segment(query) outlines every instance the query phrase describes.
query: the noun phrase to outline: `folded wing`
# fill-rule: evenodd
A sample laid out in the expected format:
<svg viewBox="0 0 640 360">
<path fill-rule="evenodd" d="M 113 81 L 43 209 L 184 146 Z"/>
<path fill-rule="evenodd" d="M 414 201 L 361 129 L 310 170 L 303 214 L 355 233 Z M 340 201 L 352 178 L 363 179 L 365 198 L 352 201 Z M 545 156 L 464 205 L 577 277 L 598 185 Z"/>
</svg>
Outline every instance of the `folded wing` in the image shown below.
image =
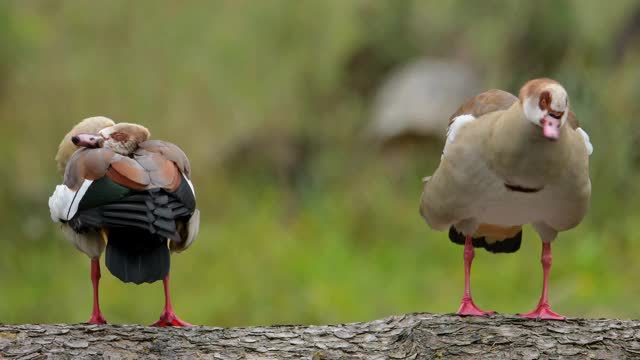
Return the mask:
<svg viewBox="0 0 640 360">
<path fill-rule="evenodd" d="M 139 229 L 171 240 L 171 249 L 178 251 L 186 249 L 193 241 L 197 232 L 199 216 L 191 221 L 196 209 L 195 196 L 191 182 L 188 177 L 190 173 L 189 161 L 183 151 L 171 143 L 154 140 L 141 143 L 137 151 L 130 157 L 120 155 L 107 148 L 93 149 L 81 149 L 75 152 L 68 162 L 65 171 L 64 184 L 57 187 L 49 202 L 52 218 L 56 221 L 67 222 L 76 232 L 84 232 L 97 229 L 119 227 L 130 227 Z"/>
</svg>

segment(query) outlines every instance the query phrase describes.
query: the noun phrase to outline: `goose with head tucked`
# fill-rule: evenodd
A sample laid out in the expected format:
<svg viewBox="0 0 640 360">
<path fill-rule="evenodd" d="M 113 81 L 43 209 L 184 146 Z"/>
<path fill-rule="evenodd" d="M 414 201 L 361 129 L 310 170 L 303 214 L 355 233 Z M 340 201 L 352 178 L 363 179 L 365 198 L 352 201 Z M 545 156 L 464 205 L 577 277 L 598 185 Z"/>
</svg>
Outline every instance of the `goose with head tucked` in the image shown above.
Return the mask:
<svg viewBox="0 0 640 360">
<path fill-rule="evenodd" d="M 551 310 L 548 300 L 548 278 L 551 265 L 551 244 L 560 232 L 568 230 L 578 225 L 586 214 L 590 202 L 591 186 L 589 175 L 589 157 L 593 149 L 586 132 L 580 128 L 574 113 L 570 111 L 569 97 L 563 86 L 552 79 L 543 78 L 528 81 L 521 89 L 518 97 L 501 90 L 489 90 L 474 97 L 462 105 L 450 118 L 448 134 L 440 164 L 432 176 L 425 178 L 420 208 L 421 215 L 432 228 L 438 230 L 449 230 L 449 237 L 453 242 L 464 245 L 465 289 L 458 315 L 487 315 L 494 312 L 480 310 L 472 300 L 470 288 L 470 270 L 475 248 L 483 248 L 492 253 L 509 253 L 519 250 L 522 237 L 522 225 L 531 224 L 542 240 L 543 290 L 536 310 L 520 315 L 531 318 L 560 320 L 566 318 Z"/>
<path fill-rule="evenodd" d="M 106 323 L 99 306 L 98 289 L 100 274 L 99 258 L 106 248 L 105 263 L 110 272 L 123 282 L 148 283 L 163 280 L 165 295 L 165 307 L 159 320 L 152 325 L 163 326 L 184 326 L 191 325 L 176 316 L 171 303 L 169 289 L 170 253 L 183 251 L 191 245 L 197 236 L 199 225 L 199 211 L 197 210 L 189 160 L 179 147 L 171 143 L 158 140 L 149 140 L 150 132 L 143 126 L 131 123 L 116 123 L 104 117 L 92 117 L 84 120 L 73 128 L 63 139 L 56 157 L 59 167 L 64 169 L 64 184 L 58 185 L 48 201 L 52 219 L 60 224 L 66 238 L 91 258 L 91 275 L 94 291 L 94 307 L 89 323 L 102 324 Z"/>
</svg>

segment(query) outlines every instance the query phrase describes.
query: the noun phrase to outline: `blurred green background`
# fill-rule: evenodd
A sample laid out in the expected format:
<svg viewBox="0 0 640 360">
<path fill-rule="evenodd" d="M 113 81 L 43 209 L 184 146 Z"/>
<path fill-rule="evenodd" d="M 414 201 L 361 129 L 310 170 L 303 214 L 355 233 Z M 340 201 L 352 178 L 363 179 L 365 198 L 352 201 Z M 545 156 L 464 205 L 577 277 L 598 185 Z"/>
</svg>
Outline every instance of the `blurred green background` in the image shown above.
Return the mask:
<svg viewBox="0 0 640 360">
<path fill-rule="evenodd" d="M 560 81 L 569 91 L 572 107 L 595 144 L 591 170 L 593 186 L 592 208 L 580 227 L 562 234 L 555 243 L 550 288 L 551 304 L 557 312 L 576 317 L 640 317 L 640 273 L 639 208 L 640 127 L 634 117 L 640 113 L 640 6 L 636 0 L 510 1 L 204 1 L 200 2 L 144 1 L 0 1 L 0 132 L 4 166 L 0 167 L 0 245 L 0 323 L 80 322 L 88 320 L 91 308 L 89 259 L 64 240 L 49 216 L 47 198 L 61 179 L 53 159 L 62 136 L 79 120 L 96 114 L 149 126 L 153 137 L 175 142 L 190 155 L 203 222 L 198 240 L 188 251 L 173 257 L 172 278 L 173 301 L 179 316 L 192 323 L 223 326 L 295 323 L 336 323 L 367 320 L 415 311 L 450 312 L 457 310 L 463 287 L 462 247 L 452 244 L 445 233 L 431 231 L 417 213 L 423 178 L 436 168 L 443 143 L 442 133 L 384 147 L 368 133 L 377 90 L 393 70 L 415 60 L 430 57 L 468 63 L 481 78 L 480 89 L 501 88 L 515 93 L 526 79 L 547 75 Z M 537 303 L 541 288 L 540 241 L 528 227 L 519 253 L 495 256 L 478 250 L 472 273 L 473 292 L 478 306 L 504 313 L 530 311 Z M 163 304 L 162 283 L 138 286 L 120 283 L 103 268 L 100 302 L 108 322 L 149 324 L 158 318 Z"/>
</svg>

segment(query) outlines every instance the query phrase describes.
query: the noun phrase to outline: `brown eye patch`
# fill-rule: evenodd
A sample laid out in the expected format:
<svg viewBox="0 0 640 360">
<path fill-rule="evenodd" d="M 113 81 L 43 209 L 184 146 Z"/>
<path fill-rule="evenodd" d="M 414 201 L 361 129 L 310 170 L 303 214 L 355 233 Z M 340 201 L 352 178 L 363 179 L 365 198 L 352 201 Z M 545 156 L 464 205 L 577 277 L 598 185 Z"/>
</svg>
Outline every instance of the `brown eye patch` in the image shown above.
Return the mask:
<svg viewBox="0 0 640 360">
<path fill-rule="evenodd" d="M 539 103 L 539 108 L 542 110 L 546 110 L 548 109 L 552 99 L 550 93 L 547 91 L 545 91 L 540 94 Z"/>
<path fill-rule="evenodd" d="M 110 137 L 111 138 L 116 141 L 121 142 L 128 140 L 129 136 L 128 134 L 121 132 L 115 132 L 111 134 Z"/>
</svg>

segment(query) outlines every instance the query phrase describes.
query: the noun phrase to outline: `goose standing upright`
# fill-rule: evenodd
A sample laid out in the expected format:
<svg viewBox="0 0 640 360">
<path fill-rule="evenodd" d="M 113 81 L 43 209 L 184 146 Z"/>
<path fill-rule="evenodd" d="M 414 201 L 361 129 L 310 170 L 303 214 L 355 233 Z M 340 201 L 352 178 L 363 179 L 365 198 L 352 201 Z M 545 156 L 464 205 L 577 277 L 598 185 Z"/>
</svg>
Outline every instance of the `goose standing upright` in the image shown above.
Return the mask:
<svg viewBox="0 0 640 360">
<path fill-rule="evenodd" d="M 521 317 L 562 320 L 566 318 L 550 310 L 547 289 L 552 257 L 550 245 L 560 231 L 566 231 L 578 225 L 585 215 L 589 205 L 591 190 L 589 174 L 589 156 L 593 149 L 588 136 L 578 125 L 575 115 L 570 111 L 568 93 L 558 82 L 545 78 L 528 81 L 521 89 L 518 98 L 502 90 L 490 90 L 480 94 L 463 104 L 451 117 L 446 142 L 440 163 L 433 176 L 425 178 L 420 208 L 421 215 L 432 228 L 438 230 L 449 229 L 449 237 L 455 243 L 464 244 L 465 289 L 458 315 L 487 315 L 494 312 L 480 310 L 473 302 L 470 290 L 470 270 L 476 246 L 492 252 L 516 252 L 520 247 L 523 225 L 531 224 L 542 240 L 543 289 L 537 308 Z"/>
<path fill-rule="evenodd" d="M 105 263 L 110 272 L 124 282 L 142 283 L 163 280 L 165 295 L 165 307 L 159 320 L 152 325 L 163 326 L 186 326 L 190 324 L 179 319 L 173 311 L 169 291 L 170 251 L 182 252 L 194 242 L 199 226 L 199 212 L 196 208 L 195 195 L 190 178 L 190 163 L 184 152 L 174 144 L 157 140 L 148 140 L 150 133 L 145 127 L 136 124 L 122 123 L 116 124 L 106 117 L 92 117 L 84 120 L 74 127 L 62 140 L 56 158 L 59 168 L 64 170 L 64 183 L 57 186 L 49 201 L 51 216 L 55 222 L 59 222 L 66 238 L 91 258 L 91 276 L 94 293 L 93 313 L 88 323 L 101 324 L 106 323 L 99 306 L 98 285 L 100 274 L 99 258 L 106 248 Z"/>
</svg>

